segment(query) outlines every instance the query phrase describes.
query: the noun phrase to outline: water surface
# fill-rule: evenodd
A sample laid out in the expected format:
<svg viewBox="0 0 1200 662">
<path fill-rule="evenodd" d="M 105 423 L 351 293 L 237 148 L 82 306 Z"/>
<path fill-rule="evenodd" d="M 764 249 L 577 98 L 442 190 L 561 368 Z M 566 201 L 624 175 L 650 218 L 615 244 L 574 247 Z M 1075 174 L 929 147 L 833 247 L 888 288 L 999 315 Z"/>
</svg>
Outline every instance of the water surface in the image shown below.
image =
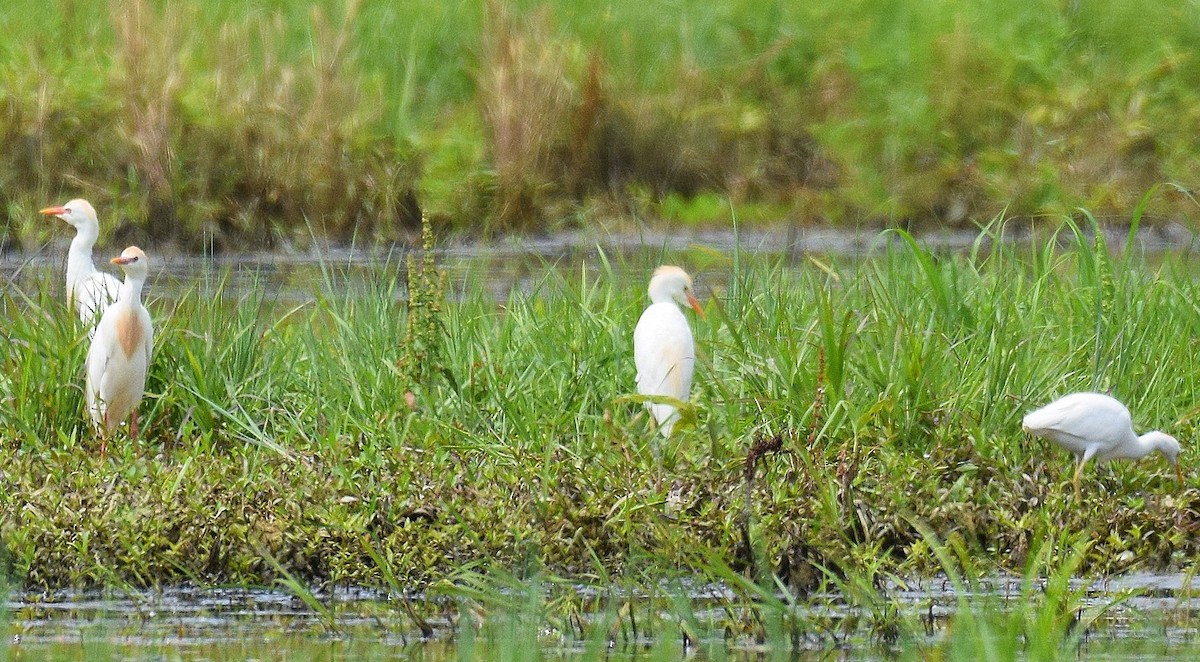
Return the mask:
<svg viewBox="0 0 1200 662">
<path fill-rule="evenodd" d="M 438 267 L 448 275 L 452 297 L 464 295 L 463 286 L 472 275 L 495 300 L 504 300 L 513 292 L 533 293 L 540 278 L 551 268 L 570 275 L 607 266 L 615 276 L 641 282 L 650 269 L 661 263 L 679 263 L 694 273 L 701 291 L 722 287 L 736 254 L 773 259 L 792 266 L 814 257 L 857 260 L 904 242 L 897 233 L 877 230 L 856 231 L 794 227 L 774 230 L 741 232 L 714 230 L 675 234 L 598 235 L 586 232 L 564 232 L 538 237 L 518 237 L 492 242 L 449 242 L 435 251 Z M 312 301 L 324 285 L 334 287 L 339 295 L 353 296 L 378 279 L 393 276 L 403 285 L 406 259 L 421 252 L 399 245 L 391 247 L 314 249 L 309 251 L 252 252 L 212 256 L 149 253 L 152 261 L 149 296 L 171 300 L 190 289 L 234 298 L 254 289 L 269 291 L 273 299 L 286 304 Z M 60 291 L 69 239 L 63 236 L 29 254 L 0 254 L 0 280 L 29 293 L 44 286 Z M 919 242 L 940 252 L 964 253 L 977 246 L 987 251 L 995 237 L 1018 246 L 1055 239 L 1065 247 L 1073 240 L 1069 232 L 1013 227 L 1000 234 L 981 235 L 976 229 L 931 231 L 917 234 Z M 1197 249 L 1197 235 L 1180 225 L 1168 224 L 1141 230 L 1135 238 L 1139 249 L 1153 256 Z M 100 246 L 93 251 L 98 268 L 117 273 L 104 257 L 118 255 L 121 248 Z M 1123 250 L 1127 237 L 1125 228 L 1106 230 L 1106 243 L 1114 250 Z M 396 298 L 404 297 L 403 288 L 396 288 Z"/>
<path fill-rule="evenodd" d="M 7 602 L 5 649 L 19 655 L 114 655 L 129 659 L 161 659 L 162 655 L 192 657 L 239 657 L 351 659 L 364 656 L 448 659 L 462 654 L 461 615 L 506 621 L 502 634 L 516 625 L 516 644 L 471 637 L 470 645 L 493 651 L 532 643 L 546 657 L 577 657 L 589 652 L 589 641 L 577 631 L 560 631 L 528 613 L 505 614 L 496 609 L 467 606 L 470 602 L 445 597 L 426 599 L 418 594 L 402 597 L 367 589 L 339 589 L 318 596 L 323 606 L 321 614 L 295 595 L 279 589 L 177 587 L 150 592 L 71 592 L 13 597 Z M 883 591 L 910 621 L 921 623 L 925 633 L 919 641 L 888 641 L 872 630 L 872 615 L 831 595 L 809 595 L 795 613 L 801 622 L 826 624 L 773 644 L 733 633 L 725 625 L 738 620 L 746 603 L 723 584 L 691 586 L 676 584 L 707 635 L 690 646 L 750 658 L 781 647 L 803 657 L 834 654 L 883 660 L 901 651 L 932 650 L 948 636 L 947 624 L 964 598 L 974 609 L 1011 610 L 1024 600 L 1020 577 L 998 576 L 981 581 L 971 593 L 957 594 L 951 581 L 943 577 L 888 584 Z M 1138 573 L 1097 581 L 1076 581 L 1073 587 L 1086 591 L 1081 610 L 1117 602 L 1083 637 L 1079 653 L 1090 659 L 1172 659 L 1200 655 L 1200 596 L 1193 593 L 1186 575 Z M 654 650 L 672 618 L 664 598 L 672 589 L 619 591 L 614 594 L 657 610 L 660 622 L 641 614 L 642 631 L 635 636 L 628 627 L 615 628 L 603 647 L 608 659 L 639 659 Z M 606 591 L 579 586 L 581 604 L 601 604 L 593 599 Z M 578 622 L 583 629 L 600 621 L 603 614 L 583 611 Z M 407 614 L 410 608 L 423 615 L 420 628 Z"/>
</svg>

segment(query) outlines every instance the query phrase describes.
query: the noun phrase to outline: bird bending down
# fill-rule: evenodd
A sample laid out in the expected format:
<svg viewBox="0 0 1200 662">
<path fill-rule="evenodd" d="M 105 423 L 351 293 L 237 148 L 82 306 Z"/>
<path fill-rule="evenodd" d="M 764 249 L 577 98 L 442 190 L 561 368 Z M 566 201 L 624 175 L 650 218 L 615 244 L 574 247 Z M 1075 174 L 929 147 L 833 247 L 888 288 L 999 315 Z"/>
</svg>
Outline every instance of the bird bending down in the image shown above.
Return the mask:
<svg viewBox="0 0 1200 662">
<path fill-rule="evenodd" d="M 39 214 L 56 216 L 76 228 L 76 234 L 71 243 L 68 254 L 66 272 L 66 293 L 69 305 L 75 307 L 80 318 L 86 324 L 91 325 L 110 303 L 115 300 L 121 287 L 120 281 L 112 275 L 96 270 L 92 258 L 92 248 L 99 235 L 97 215 L 91 204 L 82 199 L 74 199 L 63 205 L 40 210 Z"/>
<path fill-rule="evenodd" d="M 637 371 L 637 389 L 640 394 L 648 396 L 666 396 L 683 402 L 689 398 L 694 369 L 694 344 L 691 330 L 679 304 L 689 304 L 702 319 L 703 311 L 693 292 L 691 278 L 681 268 L 674 266 L 661 266 L 654 273 L 650 281 L 648 291 L 652 303 L 641 316 L 634 332 L 634 354 Z M 647 402 L 646 406 L 658 424 L 664 437 L 669 437 L 678 416 L 677 408 L 672 404 Z"/>
<path fill-rule="evenodd" d="M 147 258 L 142 250 L 131 246 L 110 262 L 119 265 L 125 272 L 125 281 L 121 286 L 116 300 L 105 310 L 97 324 L 86 362 L 86 398 L 89 415 L 102 436 L 101 453 L 105 452 L 107 439 L 126 417 L 131 417 L 130 436 L 136 443 L 138 432 L 137 408 L 143 396 L 153 341 L 153 328 L 149 314 L 140 297 L 148 272 Z"/>
<path fill-rule="evenodd" d="M 1105 461 L 1113 459 L 1139 459 L 1157 450 L 1175 466 L 1178 479 L 1182 486 L 1183 476 L 1179 461 L 1180 445 L 1175 438 L 1159 431 L 1151 431 L 1139 436 L 1133 430 L 1130 412 L 1121 402 L 1105 394 L 1084 392 L 1069 394 L 1023 417 L 1023 430 L 1049 440 L 1074 454 L 1078 461 L 1072 482 L 1078 495 L 1080 476 L 1084 466 L 1090 460 Z"/>
</svg>

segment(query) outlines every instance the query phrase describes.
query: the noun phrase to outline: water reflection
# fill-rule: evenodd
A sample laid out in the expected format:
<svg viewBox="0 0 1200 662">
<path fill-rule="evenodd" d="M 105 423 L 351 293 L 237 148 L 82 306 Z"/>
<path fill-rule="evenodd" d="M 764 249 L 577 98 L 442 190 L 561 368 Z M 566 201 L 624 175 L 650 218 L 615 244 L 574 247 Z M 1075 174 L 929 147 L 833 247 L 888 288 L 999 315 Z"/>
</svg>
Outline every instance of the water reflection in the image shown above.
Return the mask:
<svg viewBox="0 0 1200 662">
<path fill-rule="evenodd" d="M 319 614 L 289 592 L 255 588 L 207 588 L 178 587 L 149 592 L 127 591 L 121 594 L 70 591 L 13 598 L 6 603 L 8 639 L 12 651 L 34 652 L 63 644 L 105 643 L 134 651 L 162 648 L 220 647 L 247 641 L 268 642 L 289 638 L 289 647 L 321 646 L 333 641 L 366 643 L 380 650 L 425 648 L 422 652 L 437 659 L 453 656 L 460 605 L 450 598 L 426 600 L 419 594 L 406 596 L 409 606 L 396 596 L 365 588 L 341 588 L 318 596 L 328 612 Z M 1101 580 L 1075 580 L 1073 587 L 1086 593 L 1081 608 L 1116 602 L 1084 640 L 1101 652 L 1110 642 L 1141 644 L 1153 640 L 1176 646 L 1196 646 L 1195 616 L 1200 612 L 1200 597 L 1192 594 L 1189 575 L 1137 573 Z M 984 578 L 969 596 L 958 595 L 946 577 L 888 583 L 882 588 L 898 608 L 914 620 L 927 624 L 928 645 L 948 637 L 946 625 L 962 599 L 1003 610 L 1020 608 L 1023 579 L 1008 575 Z M 809 595 L 796 613 L 800 622 L 858 622 L 848 638 L 829 639 L 817 633 L 790 644 L 810 651 L 854 650 L 871 658 L 883 653 L 869 635 L 869 612 L 843 602 L 838 595 Z M 746 604 L 724 584 L 675 584 L 675 591 L 684 591 L 694 617 L 710 632 L 723 633 L 721 624 Z M 584 642 L 570 632 L 555 633 L 536 623 L 540 645 L 558 654 L 583 652 Z M 761 650 L 761 643 L 718 634 L 702 644 L 746 652 Z M 655 590 L 617 591 L 622 600 L 648 601 L 656 594 L 661 601 L 667 593 L 661 586 Z M 654 645 L 654 636 L 643 634 L 638 639 L 621 643 L 635 651 Z M 611 593 L 580 586 L 581 604 L 598 604 L 593 598 Z M 425 634 L 406 615 L 413 604 L 424 617 Z M 585 610 L 579 616 L 584 624 L 596 623 L 606 615 Z"/>
<path fill-rule="evenodd" d="M 513 292 L 532 293 L 549 267 L 570 274 L 607 265 L 619 277 L 631 271 L 631 280 L 642 281 L 653 267 L 664 262 L 679 262 L 700 276 L 701 287 L 719 288 L 736 252 L 773 259 L 792 266 L 812 255 L 857 259 L 904 241 L 897 233 L 793 227 L 778 230 L 735 233 L 727 230 L 696 232 L 681 236 L 656 233 L 599 237 L 578 231 L 484 243 L 452 243 L 435 251 L 440 268 L 448 275 L 451 299 L 464 295 L 463 284 L 473 277 L 475 285 L 482 284 L 493 299 L 504 300 Z M 399 285 L 393 296 L 402 300 L 406 257 L 418 254 L 405 247 L 361 249 L 338 248 L 302 253 L 254 253 L 209 257 L 151 254 L 153 263 L 149 296 L 172 301 L 188 291 L 234 298 L 259 288 L 281 303 L 311 302 L 322 291 L 341 297 L 378 289 L 377 284 L 395 280 Z M 0 280 L 29 294 L 48 285 L 56 294 L 61 288 L 68 241 L 58 241 L 31 255 L 0 255 Z M 1153 253 L 1195 249 L 1196 235 L 1181 226 L 1168 224 L 1141 231 L 1136 238 L 1140 250 Z M 964 252 L 977 245 L 987 251 L 992 237 L 970 229 L 922 233 L 918 241 L 939 251 Z M 1055 236 L 1064 247 L 1073 240 L 1069 232 L 1005 228 L 1002 240 L 1016 244 L 1045 241 Z M 1106 231 L 1106 241 L 1112 250 L 1121 250 L 1127 238 L 1124 229 Z M 109 247 L 94 251 L 99 268 L 106 269 L 100 258 L 120 251 Z"/>
</svg>

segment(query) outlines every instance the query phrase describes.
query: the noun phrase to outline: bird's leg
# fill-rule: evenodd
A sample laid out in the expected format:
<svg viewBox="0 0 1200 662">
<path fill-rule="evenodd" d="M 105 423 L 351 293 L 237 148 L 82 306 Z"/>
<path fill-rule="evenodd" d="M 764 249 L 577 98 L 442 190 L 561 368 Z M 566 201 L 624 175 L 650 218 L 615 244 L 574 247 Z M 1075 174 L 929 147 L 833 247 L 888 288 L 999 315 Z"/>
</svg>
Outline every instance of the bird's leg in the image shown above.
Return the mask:
<svg viewBox="0 0 1200 662">
<path fill-rule="evenodd" d="M 109 430 L 109 423 L 108 412 L 106 411 L 103 417 L 103 423 L 100 430 L 101 440 L 100 455 L 102 459 L 106 456 L 106 447 Z"/>
<path fill-rule="evenodd" d="M 1081 474 L 1086 462 L 1086 459 L 1081 458 L 1074 473 L 1073 482 L 1074 491 L 1076 500 L 1078 501 L 1080 497 L 1079 483 Z"/>
<path fill-rule="evenodd" d="M 130 432 L 131 440 L 136 446 L 138 439 L 138 412 L 136 408 L 134 408 L 131 414 L 130 425 Z"/>
<path fill-rule="evenodd" d="M 659 445 L 658 435 L 656 434 L 651 439 L 651 448 L 655 469 L 655 488 L 656 492 L 661 492 L 663 472 L 662 451 Z M 652 422 L 655 418 L 651 416 Z"/>
</svg>

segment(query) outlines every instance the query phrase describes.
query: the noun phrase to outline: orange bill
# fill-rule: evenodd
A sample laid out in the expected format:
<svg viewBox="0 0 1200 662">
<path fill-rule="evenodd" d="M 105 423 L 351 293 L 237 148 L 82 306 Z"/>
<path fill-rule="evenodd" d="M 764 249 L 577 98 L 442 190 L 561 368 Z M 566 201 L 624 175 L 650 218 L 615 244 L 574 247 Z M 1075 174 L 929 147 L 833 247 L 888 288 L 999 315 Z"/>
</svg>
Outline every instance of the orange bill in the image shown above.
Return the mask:
<svg viewBox="0 0 1200 662">
<path fill-rule="evenodd" d="M 66 208 L 61 206 L 54 206 L 52 207 L 45 208 L 39 211 L 39 214 L 46 215 L 58 215 L 66 213 Z"/>
<path fill-rule="evenodd" d="M 135 262 L 138 258 L 135 256 L 120 256 L 111 259 L 110 262 L 117 265 L 126 265 Z"/>
<path fill-rule="evenodd" d="M 703 310 L 699 302 L 694 295 L 688 293 L 687 296 L 688 303 L 699 316 L 700 318 L 704 319 L 705 315 Z"/>
</svg>

